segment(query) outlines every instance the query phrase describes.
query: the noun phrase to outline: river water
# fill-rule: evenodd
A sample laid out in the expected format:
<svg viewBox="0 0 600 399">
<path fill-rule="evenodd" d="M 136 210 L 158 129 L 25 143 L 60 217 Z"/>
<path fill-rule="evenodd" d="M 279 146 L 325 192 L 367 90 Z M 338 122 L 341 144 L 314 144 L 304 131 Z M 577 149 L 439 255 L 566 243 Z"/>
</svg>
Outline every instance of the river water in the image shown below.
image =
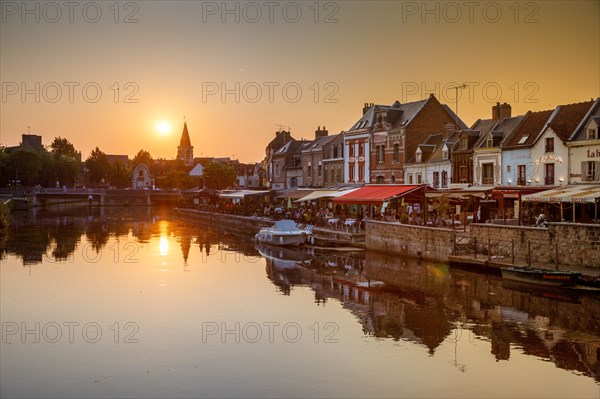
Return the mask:
<svg viewBox="0 0 600 399">
<path fill-rule="evenodd" d="M 600 394 L 600 298 L 556 290 L 534 290 L 523 286 L 505 286 L 499 277 L 452 269 L 448 265 L 362 252 L 256 248 L 249 236 L 179 219 L 165 210 L 142 208 L 108 208 L 100 211 L 81 208 L 15 216 L 8 235 L 0 240 L 0 312 L 2 327 L 0 366 L 0 397 L 449 397 L 598 398 Z"/>
</svg>

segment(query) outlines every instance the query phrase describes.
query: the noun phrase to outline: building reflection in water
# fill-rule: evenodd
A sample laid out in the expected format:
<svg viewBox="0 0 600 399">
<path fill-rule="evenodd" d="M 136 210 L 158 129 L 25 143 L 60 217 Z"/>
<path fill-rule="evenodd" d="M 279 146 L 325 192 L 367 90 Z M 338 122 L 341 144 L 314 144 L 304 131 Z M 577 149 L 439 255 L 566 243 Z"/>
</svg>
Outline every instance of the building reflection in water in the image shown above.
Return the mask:
<svg viewBox="0 0 600 399">
<path fill-rule="evenodd" d="M 585 375 L 600 381 L 600 318 L 593 316 L 600 314 L 600 301 L 597 296 L 579 295 L 564 290 L 546 291 L 528 287 L 504 286 L 500 277 L 450 269 L 448 265 L 395 257 L 371 252 L 355 253 L 311 251 L 306 249 L 266 250 L 259 247 L 259 251 L 267 260 L 267 277 L 286 295 L 293 293 L 293 286 L 308 286 L 315 292 L 315 301 L 319 306 L 330 300 L 340 301 L 361 323 L 365 335 L 413 342 L 423 346 L 430 356 L 434 356 L 437 348 L 444 342 L 456 342 L 461 339 L 478 339 L 490 342 L 490 354 L 498 361 L 508 361 L 512 350 L 519 350 L 526 354 L 552 362 L 558 367 Z M 465 372 L 466 366 L 460 363 L 456 353 L 455 366 Z M 293 263 L 281 263 L 286 260 Z"/>
<path fill-rule="evenodd" d="M 581 295 L 563 290 L 540 289 L 503 283 L 500 277 L 450 269 L 448 265 L 395 257 L 369 252 L 325 251 L 301 248 L 295 249 L 264 246 L 255 248 L 249 237 L 204 226 L 193 226 L 171 217 L 167 211 L 133 208 L 106 208 L 103 216 L 84 209 L 72 216 L 38 211 L 33 225 L 30 215 L 16 216 L 7 234 L 0 243 L 0 257 L 11 255 L 21 258 L 24 266 L 38 265 L 46 258 L 58 262 L 68 260 L 81 242 L 85 242 L 93 251 L 100 251 L 108 242 L 110 236 L 126 236 L 142 245 L 158 236 L 160 254 L 169 252 L 169 238 L 179 241 L 184 270 L 193 270 L 194 264 L 187 264 L 191 251 L 198 250 L 203 258 L 232 252 L 244 256 L 263 256 L 266 260 L 266 276 L 283 295 L 293 295 L 294 287 L 309 287 L 314 293 L 314 301 L 317 306 L 325 306 L 329 300 L 339 301 L 359 322 L 366 336 L 418 343 L 432 357 L 443 342 L 455 343 L 463 339 L 477 339 L 489 342 L 491 355 L 498 361 L 509 361 L 514 350 L 554 363 L 557 367 L 591 377 L 600 382 L 600 301 L 598 296 Z M 455 366 L 462 371 L 467 370 L 455 353 Z"/>
</svg>

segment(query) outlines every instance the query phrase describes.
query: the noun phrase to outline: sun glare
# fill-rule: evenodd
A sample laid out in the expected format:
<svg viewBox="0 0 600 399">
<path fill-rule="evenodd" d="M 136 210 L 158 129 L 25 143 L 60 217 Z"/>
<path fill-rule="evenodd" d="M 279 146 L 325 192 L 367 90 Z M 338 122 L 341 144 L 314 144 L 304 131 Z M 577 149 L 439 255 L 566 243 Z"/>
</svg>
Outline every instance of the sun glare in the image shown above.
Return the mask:
<svg viewBox="0 0 600 399">
<path fill-rule="evenodd" d="M 165 121 L 161 121 L 156 124 L 156 129 L 159 134 L 164 135 L 168 134 L 171 130 L 171 126 L 169 122 Z"/>
</svg>

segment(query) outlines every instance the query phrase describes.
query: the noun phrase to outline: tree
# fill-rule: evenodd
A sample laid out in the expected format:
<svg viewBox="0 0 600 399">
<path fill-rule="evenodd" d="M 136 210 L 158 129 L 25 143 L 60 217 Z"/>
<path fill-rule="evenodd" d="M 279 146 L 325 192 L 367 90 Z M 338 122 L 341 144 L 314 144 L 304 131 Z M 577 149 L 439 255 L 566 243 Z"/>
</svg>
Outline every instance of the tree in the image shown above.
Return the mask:
<svg viewBox="0 0 600 399">
<path fill-rule="evenodd" d="M 132 167 L 134 168 L 141 163 L 142 163 L 146 164 L 149 168 L 151 166 L 153 162 L 153 158 L 149 152 L 142 149 L 140 149 L 133 159 L 132 163 Z"/>
<path fill-rule="evenodd" d="M 203 174 L 206 187 L 217 190 L 221 190 L 233 186 L 236 180 L 236 172 L 232 165 L 216 162 L 212 162 L 204 167 Z"/>
<path fill-rule="evenodd" d="M 53 153 L 59 157 L 66 157 L 70 158 L 77 159 L 77 152 L 73 144 L 69 142 L 66 138 L 62 138 L 60 137 L 55 137 L 53 141 L 50 146 Z"/>
<path fill-rule="evenodd" d="M 42 170 L 43 158 L 40 152 L 27 149 L 21 149 L 9 155 L 6 169 L 8 170 L 9 180 L 15 180 L 15 184 L 21 183 L 20 184 L 28 186 L 33 186 L 39 182 L 40 173 Z"/>
<path fill-rule="evenodd" d="M 190 176 L 185 171 L 176 169 L 172 169 L 167 173 L 165 183 L 168 188 L 173 188 L 186 189 L 194 187 L 195 183 L 195 179 Z"/>
<path fill-rule="evenodd" d="M 66 138 L 56 137 L 53 141 L 50 146 L 53 156 L 53 162 L 49 160 L 48 175 L 51 177 L 47 180 L 59 181 L 63 185 L 74 186 L 75 182 L 81 178 L 81 164 L 79 160 L 79 154 L 76 150 L 73 144 L 69 142 Z"/>
<path fill-rule="evenodd" d="M 121 188 L 130 187 L 132 183 L 131 176 L 131 172 L 128 167 L 124 165 L 120 162 L 116 162 L 109 166 L 108 176 L 111 186 L 116 186 L 114 187 Z"/>
<path fill-rule="evenodd" d="M 108 176 L 110 166 L 106 154 L 96 147 L 85 162 L 91 184 L 97 185 L 105 180 Z"/>
</svg>

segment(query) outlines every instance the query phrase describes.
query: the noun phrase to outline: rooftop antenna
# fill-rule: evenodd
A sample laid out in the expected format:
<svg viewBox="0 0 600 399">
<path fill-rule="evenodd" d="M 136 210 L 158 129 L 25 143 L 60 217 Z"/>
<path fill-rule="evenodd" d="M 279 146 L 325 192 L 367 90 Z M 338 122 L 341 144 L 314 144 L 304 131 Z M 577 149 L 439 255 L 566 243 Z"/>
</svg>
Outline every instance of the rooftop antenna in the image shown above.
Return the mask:
<svg viewBox="0 0 600 399">
<path fill-rule="evenodd" d="M 280 124 L 276 124 L 274 125 L 278 126 L 280 132 L 285 128 L 287 128 L 287 131 L 290 132 L 291 130 L 290 126 L 288 126 Z"/>
<path fill-rule="evenodd" d="M 455 113 L 457 118 L 458 119 L 458 90 L 466 88 L 468 86 L 464 83 L 458 86 L 451 87 L 448 89 L 454 89 L 455 91 Z M 457 119 L 456 122 L 455 120 L 456 130 L 458 130 L 458 121 Z"/>
</svg>

